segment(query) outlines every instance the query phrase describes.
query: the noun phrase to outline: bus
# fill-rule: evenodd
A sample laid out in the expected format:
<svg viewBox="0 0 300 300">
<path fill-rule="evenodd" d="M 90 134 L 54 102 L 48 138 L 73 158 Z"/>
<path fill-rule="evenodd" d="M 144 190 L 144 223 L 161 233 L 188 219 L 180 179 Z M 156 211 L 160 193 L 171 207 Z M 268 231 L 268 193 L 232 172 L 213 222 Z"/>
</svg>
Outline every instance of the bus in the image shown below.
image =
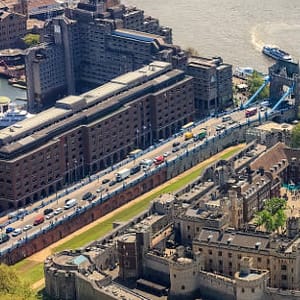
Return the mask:
<svg viewBox="0 0 300 300">
<path fill-rule="evenodd" d="M 253 108 L 246 109 L 245 114 L 245 116 L 246 118 L 256 115 L 257 111 L 257 108 L 255 107 L 251 107 Z"/>
<path fill-rule="evenodd" d="M 135 158 L 141 155 L 142 153 L 142 149 L 136 149 L 132 151 L 128 154 L 129 159 L 130 158 Z"/>
<path fill-rule="evenodd" d="M 205 129 L 201 129 L 201 131 L 197 134 L 194 135 L 194 141 L 203 140 L 207 135 L 207 130 Z"/>
<path fill-rule="evenodd" d="M 184 131 L 192 128 L 193 126 L 194 128 L 194 122 L 190 122 L 188 123 L 183 126 L 182 126 L 181 130 Z"/>
</svg>

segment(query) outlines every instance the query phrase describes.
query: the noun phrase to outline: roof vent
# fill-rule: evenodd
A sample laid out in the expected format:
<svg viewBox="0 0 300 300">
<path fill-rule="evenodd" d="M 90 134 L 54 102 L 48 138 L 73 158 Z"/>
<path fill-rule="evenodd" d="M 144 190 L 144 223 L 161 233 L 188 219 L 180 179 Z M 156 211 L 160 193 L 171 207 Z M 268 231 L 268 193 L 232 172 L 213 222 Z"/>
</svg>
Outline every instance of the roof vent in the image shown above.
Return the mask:
<svg viewBox="0 0 300 300">
<path fill-rule="evenodd" d="M 227 239 L 227 244 L 230 244 L 232 241 L 233 240 L 231 236 L 230 238 Z"/>
<path fill-rule="evenodd" d="M 211 233 L 209 236 L 208 234 L 207 240 L 210 241 L 213 237 L 213 235 Z"/>
<path fill-rule="evenodd" d="M 255 247 L 256 251 L 257 250 L 260 248 L 261 244 L 261 242 L 256 242 Z"/>
</svg>

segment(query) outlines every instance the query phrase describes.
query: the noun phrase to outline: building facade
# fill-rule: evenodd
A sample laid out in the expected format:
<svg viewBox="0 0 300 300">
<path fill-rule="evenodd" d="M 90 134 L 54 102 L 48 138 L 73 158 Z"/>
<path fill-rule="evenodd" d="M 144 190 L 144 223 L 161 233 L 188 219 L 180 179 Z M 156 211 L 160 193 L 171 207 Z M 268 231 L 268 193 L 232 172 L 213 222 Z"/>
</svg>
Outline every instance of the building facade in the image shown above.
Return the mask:
<svg viewBox="0 0 300 300">
<path fill-rule="evenodd" d="M 148 66 L 116 78 L 109 83 L 79 96 L 70 96 L 57 101 L 55 106 L 36 115 L 29 120 L 25 120 L 0 131 L 0 179 L 1 185 L 0 189 L 1 205 L 3 209 L 21 206 L 40 199 L 62 188 L 66 184 L 102 169 L 108 167 L 125 158 L 131 150 L 138 148 L 146 148 L 156 140 L 168 137 L 179 130 L 185 124 L 193 119 L 194 109 L 193 79 L 180 70 L 172 70 L 171 64 L 156 61 Z"/>
<path fill-rule="evenodd" d="M 16 13 L 9 11 L 7 7 L 3 7 L 5 8 L 0 8 L 0 49 L 15 48 L 17 44 L 17 43 L 21 38 L 25 36 L 26 32 L 26 16 Z"/>
<path fill-rule="evenodd" d="M 54 100 L 58 99 L 60 94 L 67 95 L 74 94 L 94 88 L 124 73 L 135 70 L 155 60 L 161 60 L 171 63 L 175 68 L 184 69 L 186 64 L 187 58 L 184 52 L 178 47 L 171 45 L 172 38 L 170 29 L 160 26 L 158 20 L 144 16 L 144 12 L 135 8 L 128 8 L 116 1 L 81 1 L 76 8 L 66 8 L 64 16 L 55 18 L 49 23 L 46 29 L 47 34 L 46 43 L 37 48 L 29 49 L 26 64 L 28 80 L 28 89 L 29 111 L 38 110 L 53 104 Z M 56 51 L 56 59 L 60 60 L 59 66 L 49 53 Z M 56 81 L 56 72 L 62 73 L 63 77 Z M 51 72 L 56 66 L 59 70 Z M 57 52 L 54 48 L 59 48 L 60 53 Z M 45 52 L 42 58 L 40 52 Z"/>
<path fill-rule="evenodd" d="M 232 88 L 232 66 L 223 62 L 222 58 L 218 57 L 212 59 L 200 57 L 192 57 L 188 59 L 187 69 L 187 73 L 195 78 L 194 82 L 195 92 L 195 96 L 196 116 L 201 117 L 212 114 L 224 109 L 232 104 L 233 95 Z"/>
</svg>

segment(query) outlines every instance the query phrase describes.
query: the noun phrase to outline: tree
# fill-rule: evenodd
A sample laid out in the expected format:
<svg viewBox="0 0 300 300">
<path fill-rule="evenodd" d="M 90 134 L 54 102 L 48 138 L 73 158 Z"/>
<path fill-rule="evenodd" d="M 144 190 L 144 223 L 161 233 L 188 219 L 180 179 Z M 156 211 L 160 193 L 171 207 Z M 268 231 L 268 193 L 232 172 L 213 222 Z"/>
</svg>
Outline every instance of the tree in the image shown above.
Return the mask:
<svg viewBox="0 0 300 300">
<path fill-rule="evenodd" d="M 194 48 L 192 47 L 188 47 L 185 51 L 187 52 L 189 56 L 199 56 L 199 55 L 198 51 Z"/>
<path fill-rule="evenodd" d="M 247 82 L 248 88 L 249 86 L 249 91 L 250 95 L 253 95 L 259 88 L 264 82 L 264 80 L 263 76 L 256 71 L 253 71 L 252 75 L 248 77 Z M 259 94 L 257 97 L 258 100 L 263 99 L 265 99 L 269 97 L 269 86 L 267 85 Z"/>
<path fill-rule="evenodd" d="M 6 266 L 8 265 L 0 264 L 0 299 L 3 300 L 31 300 L 35 299 L 34 294 L 34 292 L 30 289 L 29 284 L 21 280 L 13 268 Z"/>
<path fill-rule="evenodd" d="M 259 212 L 256 213 L 255 217 L 255 221 L 258 226 L 264 226 L 267 231 L 270 232 L 277 231 L 278 233 L 280 228 L 282 230 L 286 222 L 287 217 L 285 212 L 286 206 L 286 200 L 281 198 L 270 198 L 265 204 L 264 209 Z"/>
<path fill-rule="evenodd" d="M 40 35 L 38 34 L 27 34 L 23 39 L 24 43 L 29 47 L 39 44 L 40 40 Z"/>
<path fill-rule="evenodd" d="M 295 125 L 292 131 L 291 138 L 291 146 L 294 148 L 299 148 L 300 146 L 300 123 L 296 125 Z"/>
</svg>

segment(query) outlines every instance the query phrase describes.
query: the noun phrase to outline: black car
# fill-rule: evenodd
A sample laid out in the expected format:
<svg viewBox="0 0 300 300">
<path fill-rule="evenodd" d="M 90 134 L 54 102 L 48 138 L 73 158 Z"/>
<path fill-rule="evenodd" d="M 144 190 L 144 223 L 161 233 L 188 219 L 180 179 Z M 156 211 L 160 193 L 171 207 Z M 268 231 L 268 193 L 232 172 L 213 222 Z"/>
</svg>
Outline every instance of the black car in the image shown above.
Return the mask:
<svg viewBox="0 0 300 300">
<path fill-rule="evenodd" d="M 174 147 L 172 150 L 173 153 L 178 152 L 180 149 L 180 147 Z"/>
<path fill-rule="evenodd" d="M 116 184 L 117 182 L 118 181 L 113 181 L 115 180 L 109 182 L 109 186 L 112 186 Z"/>
<path fill-rule="evenodd" d="M 174 147 L 178 147 L 180 144 L 180 142 L 174 142 L 172 146 Z"/>
<path fill-rule="evenodd" d="M 88 200 L 93 196 L 91 192 L 89 192 L 85 193 L 82 197 L 82 200 Z"/>
<path fill-rule="evenodd" d="M 48 208 L 44 210 L 44 215 L 47 215 L 55 211 L 51 208 Z"/>
<path fill-rule="evenodd" d="M 141 169 L 141 165 L 137 165 L 133 167 L 130 169 L 130 175 L 132 175 L 138 173 Z"/>
<path fill-rule="evenodd" d="M 102 184 L 105 184 L 109 182 L 110 180 L 106 178 L 107 179 L 103 179 L 102 182 Z"/>
</svg>

